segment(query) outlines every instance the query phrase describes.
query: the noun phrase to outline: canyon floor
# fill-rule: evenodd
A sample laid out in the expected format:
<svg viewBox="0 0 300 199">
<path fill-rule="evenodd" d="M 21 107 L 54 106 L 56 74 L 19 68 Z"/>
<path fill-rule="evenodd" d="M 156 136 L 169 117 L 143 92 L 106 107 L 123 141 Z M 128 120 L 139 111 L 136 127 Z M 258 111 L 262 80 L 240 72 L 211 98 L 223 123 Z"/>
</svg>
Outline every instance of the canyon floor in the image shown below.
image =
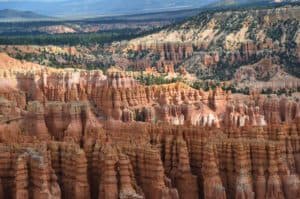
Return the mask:
<svg viewBox="0 0 300 199">
<path fill-rule="evenodd" d="M 300 51 L 300 5 L 290 5 L 285 7 L 205 12 L 186 20 L 141 36 L 107 44 L 71 45 L 6 44 L 0 46 L 0 199 L 144 199 L 227 199 L 300 199 L 300 81 L 299 77 Z M 45 27 L 42 31 L 50 31 L 49 36 L 71 30 L 59 27 L 49 29 Z"/>
</svg>

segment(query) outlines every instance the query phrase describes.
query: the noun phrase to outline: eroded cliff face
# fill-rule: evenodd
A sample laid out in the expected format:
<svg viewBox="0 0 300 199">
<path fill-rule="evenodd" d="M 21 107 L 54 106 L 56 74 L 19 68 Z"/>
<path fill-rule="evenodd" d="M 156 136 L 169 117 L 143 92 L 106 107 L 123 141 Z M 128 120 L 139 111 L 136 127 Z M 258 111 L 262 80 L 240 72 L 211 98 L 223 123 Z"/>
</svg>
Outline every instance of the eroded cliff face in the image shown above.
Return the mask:
<svg viewBox="0 0 300 199">
<path fill-rule="evenodd" d="M 21 138 L 18 144 L 5 143 L 1 144 L 2 160 L 5 164 L 1 168 L 1 184 L 3 197 L 22 198 L 89 198 L 213 198 L 298 198 L 300 186 L 299 175 L 299 126 L 297 122 L 283 125 L 274 125 L 266 127 L 224 129 L 210 128 L 198 128 L 169 125 L 149 125 L 142 123 L 130 123 L 114 122 L 105 124 L 104 130 L 108 133 L 108 138 L 102 139 L 84 137 L 83 147 L 71 141 L 61 142 L 46 140 L 41 144 L 36 144 L 32 141 L 25 144 Z M 7 169 L 13 172 L 8 176 Z M 10 166 L 4 167 L 8 162 Z M 37 185 L 31 183 L 37 181 Z"/>
<path fill-rule="evenodd" d="M 76 71 L 71 69 L 59 70 L 37 66 L 26 69 L 1 69 L 1 78 L 2 83 L 0 92 L 3 120 L 20 119 L 26 118 L 25 129 L 29 132 L 42 136 L 49 134 L 57 139 L 63 134 L 66 136 L 70 134 L 79 139 L 87 127 L 88 118 L 94 115 L 99 118 L 127 122 L 137 121 L 153 123 L 161 123 L 177 125 L 212 126 L 218 127 L 229 126 L 243 127 L 247 125 L 262 126 L 269 124 L 277 124 L 283 122 L 290 122 L 294 120 L 299 111 L 299 101 L 282 97 L 271 97 L 250 95 L 244 96 L 234 95 L 219 88 L 206 92 L 194 89 L 182 83 L 163 85 L 144 86 L 135 81 L 129 74 L 115 69 L 111 70 L 105 75 L 100 71 L 86 71 L 82 70 Z"/>
<path fill-rule="evenodd" d="M 174 66 L 181 63 L 186 59 L 191 57 L 194 51 L 193 46 L 191 42 L 182 43 L 170 42 L 149 42 L 138 41 L 136 42 L 130 42 L 126 49 L 128 54 L 131 51 L 135 52 L 139 55 L 141 52 L 144 56 L 138 56 L 132 59 L 133 64 L 135 65 L 136 69 L 145 69 L 148 67 L 156 66 L 157 69 L 167 73 L 170 72 L 174 72 Z"/>
<path fill-rule="evenodd" d="M 189 73 L 196 74 L 201 78 L 205 78 L 213 76 L 218 77 L 223 80 L 230 80 L 237 76 L 241 77 L 243 72 L 239 71 L 235 73 L 240 67 L 251 65 L 255 63 L 259 64 L 265 58 L 270 58 L 277 61 L 273 66 L 278 65 L 291 75 L 299 76 L 299 72 L 296 66 L 299 65 L 299 22 L 300 18 L 299 14 L 300 6 L 289 6 L 285 7 L 262 9 L 253 9 L 229 11 L 203 12 L 179 24 L 164 29 L 158 32 L 128 41 L 127 49 L 137 52 L 135 58 L 137 69 L 144 69 L 150 66 L 154 66 L 159 70 L 165 61 L 171 62 L 174 66 L 175 70 L 179 68 L 186 68 Z M 268 81 L 273 77 L 268 77 L 263 80 Z M 159 59 L 151 59 L 157 55 Z M 286 77 L 281 80 L 292 78 L 295 81 L 292 77 Z M 269 87 L 281 87 L 279 86 L 269 85 Z M 255 73 L 255 71 L 248 71 L 248 73 Z"/>
<path fill-rule="evenodd" d="M 219 88 L 206 92 L 194 89 L 184 84 L 175 84 L 156 86 L 143 86 L 134 81 L 132 77 L 120 71 L 112 70 L 105 75 L 100 71 L 57 70 L 38 66 L 27 68 L 0 69 L 3 92 L 0 92 L 0 198 L 20 198 L 24 199 L 53 198 L 95 199 L 100 198 L 145 199 L 226 198 L 278 198 L 295 199 L 300 197 L 300 101 L 294 98 L 257 95 L 239 95 L 226 92 Z M 12 92 L 16 95 L 6 95 Z"/>
</svg>

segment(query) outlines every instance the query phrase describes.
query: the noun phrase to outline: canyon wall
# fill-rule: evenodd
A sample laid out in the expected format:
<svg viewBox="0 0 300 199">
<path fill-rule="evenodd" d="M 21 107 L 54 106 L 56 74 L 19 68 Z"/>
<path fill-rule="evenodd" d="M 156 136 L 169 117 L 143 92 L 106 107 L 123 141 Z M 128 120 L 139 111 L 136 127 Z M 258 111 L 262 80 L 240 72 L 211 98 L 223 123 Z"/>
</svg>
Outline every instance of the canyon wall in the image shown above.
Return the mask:
<svg viewBox="0 0 300 199">
<path fill-rule="evenodd" d="M 182 83 L 151 86 L 145 86 L 138 83 L 129 75 L 117 70 L 108 71 L 106 76 L 100 71 L 77 71 L 69 69 L 60 70 L 37 66 L 27 69 L 1 69 L 0 114 L 0 198 L 20 198 L 24 199 L 55 198 L 93 199 L 100 198 L 145 199 L 226 198 L 278 198 L 295 199 L 300 197 L 300 104 L 296 97 L 291 98 L 274 96 L 266 96 L 253 93 L 249 95 L 233 94 L 218 87 L 214 90 L 205 91 L 193 89 Z"/>
</svg>

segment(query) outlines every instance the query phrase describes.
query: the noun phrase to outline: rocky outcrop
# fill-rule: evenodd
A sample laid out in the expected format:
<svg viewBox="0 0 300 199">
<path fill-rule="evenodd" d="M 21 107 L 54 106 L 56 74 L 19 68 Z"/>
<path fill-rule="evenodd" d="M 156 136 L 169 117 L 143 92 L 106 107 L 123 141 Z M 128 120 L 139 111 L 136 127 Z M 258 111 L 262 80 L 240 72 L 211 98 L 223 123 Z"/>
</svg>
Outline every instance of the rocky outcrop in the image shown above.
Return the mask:
<svg viewBox="0 0 300 199">
<path fill-rule="evenodd" d="M 258 107 L 248 106 L 244 104 L 232 104 L 227 106 L 224 119 L 224 125 L 228 127 L 235 127 L 254 126 L 264 126 L 267 124 L 265 120 L 264 115 L 260 113 L 260 108 Z"/>
<path fill-rule="evenodd" d="M 23 125 L 26 129 L 26 132 L 31 135 L 41 139 L 50 139 L 50 134 L 46 125 L 45 116 L 45 112 L 44 108 L 42 104 L 36 101 L 32 102 L 29 102 L 27 106 L 27 112 L 23 121 Z"/>
<path fill-rule="evenodd" d="M 51 154 L 51 159 L 53 166 L 53 168 L 56 174 L 61 187 L 62 187 L 62 198 L 85 198 L 90 199 L 90 188 L 88 183 L 87 172 L 87 160 L 84 151 L 80 149 L 79 145 L 63 143 L 59 143 L 51 142 L 49 145 L 49 150 Z"/>
<path fill-rule="evenodd" d="M 284 98 L 277 98 L 273 96 L 273 97 L 265 99 L 262 105 L 262 108 L 267 122 L 269 123 L 273 123 L 288 122 L 288 123 L 295 120 L 299 111 L 299 102 L 294 101 L 283 97 Z"/>
<path fill-rule="evenodd" d="M 150 67 L 153 67 L 160 72 L 169 73 L 173 74 L 175 70 L 175 66 L 179 64 L 184 60 L 192 56 L 194 51 L 192 43 L 168 42 L 155 42 L 151 41 L 139 42 L 131 41 L 127 46 L 126 51 L 130 53 L 133 52 L 138 56 L 129 58 L 135 70 L 145 70 Z"/>
<path fill-rule="evenodd" d="M 178 63 L 184 59 L 189 57 L 192 55 L 193 51 L 193 47 L 191 43 L 175 43 L 177 42 L 171 43 L 173 42 L 167 43 L 162 43 L 156 42 L 158 43 L 150 43 L 152 44 L 144 43 L 134 43 L 130 48 L 134 49 L 136 51 L 150 50 L 155 52 L 156 53 L 160 54 L 160 55 L 162 59 L 167 61 L 171 61 L 175 64 Z"/>
<path fill-rule="evenodd" d="M 61 190 L 59 184 L 58 186 L 57 178 L 51 166 L 51 162 L 49 160 L 45 146 L 46 145 L 40 145 L 22 146 L 14 147 L 9 145 L 5 145 L 1 144 L 1 160 L 3 163 L 1 169 L 1 184 L 3 188 L 2 193 L 3 198 L 53 198 L 57 199 L 61 198 Z"/>
</svg>

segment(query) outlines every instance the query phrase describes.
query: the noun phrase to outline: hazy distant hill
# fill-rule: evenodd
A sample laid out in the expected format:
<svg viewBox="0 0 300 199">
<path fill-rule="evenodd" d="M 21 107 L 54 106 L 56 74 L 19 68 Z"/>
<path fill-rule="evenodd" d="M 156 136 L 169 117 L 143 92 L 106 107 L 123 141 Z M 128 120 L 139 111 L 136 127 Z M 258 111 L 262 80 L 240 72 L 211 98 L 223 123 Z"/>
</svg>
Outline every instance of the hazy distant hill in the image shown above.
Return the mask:
<svg viewBox="0 0 300 199">
<path fill-rule="evenodd" d="M 31 20 L 40 20 L 51 19 L 51 18 L 46 16 L 35 13 L 31 11 L 22 11 L 10 9 L 3 9 L 5 10 L 0 10 L 0 21 L 7 21 L 24 20 L 24 21 Z"/>
<path fill-rule="evenodd" d="M 44 14 L 50 16 L 74 18 L 87 17 L 91 17 L 106 16 L 128 14 L 137 14 L 153 12 L 158 12 L 175 10 L 190 9 L 199 8 L 213 2 L 218 0 L 130 0 L 126 1 L 122 0 L 57 0 L 50 1 L 36 0 L 25 0 L 21 1 L 17 0 L 11 0 L 9 1 L 0 1 L 0 9 L 2 9 L 29 10 L 35 12 Z"/>
<path fill-rule="evenodd" d="M 220 7 L 225 6 L 240 6 L 249 4 L 254 5 L 263 5 L 280 3 L 284 3 L 299 2 L 299 0 L 219 0 L 209 5 L 214 6 Z"/>
<path fill-rule="evenodd" d="M 173 11 L 178 10 L 186 10 L 214 6 L 224 7 L 222 6 L 239 6 L 247 4 L 267 4 L 275 2 L 294 2 L 300 0 L 130 0 L 126 1 L 122 0 L 54 0 L 51 1 L 47 0 L 18 0 L 2 1 L 0 0 L 0 9 L 11 9 L 9 10 L 4 10 L 6 15 L 12 16 L 15 15 L 20 18 L 24 18 L 45 17 L 43 16 L 39 16 L 34 13 L 43 13 L 44 15 L 72 19 L 98 17 L 119 15 L 138 14 L 157 12 Z M 15 13 L 15 10 L 27 10 L 32 12 Z"/>
</svg>

